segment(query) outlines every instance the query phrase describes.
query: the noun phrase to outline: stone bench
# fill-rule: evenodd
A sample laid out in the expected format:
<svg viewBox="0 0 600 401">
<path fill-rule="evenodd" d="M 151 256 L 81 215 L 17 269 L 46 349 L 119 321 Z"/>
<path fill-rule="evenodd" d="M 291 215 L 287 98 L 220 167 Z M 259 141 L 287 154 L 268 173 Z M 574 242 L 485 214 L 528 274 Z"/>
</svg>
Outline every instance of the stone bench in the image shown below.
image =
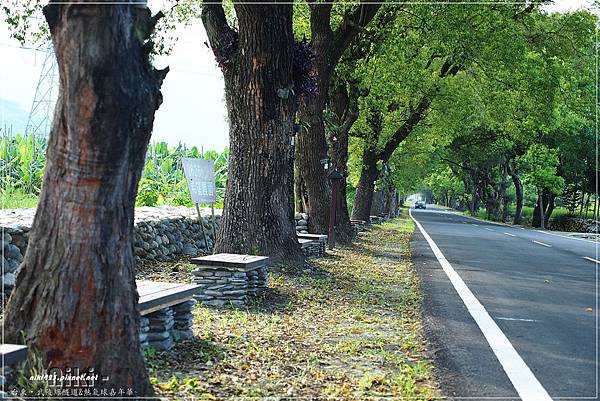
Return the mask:
<svg viewBox="0 0 600 401">
<path fill-rule="evenodd" d="M 2 370 L 0 373 L 0 388 L 4 388 L 9 383 L 15 381 L 15 369 L 19 363 L 23 362 L 27 359 L 28 351 L 27 346 L 23 345 L 7 344 L 0 344 L 0 361 L 2 361 Z M 8 396 L 4 391 L 0 391 L 0 399 L 4 399 Z"/>
<path fill-rule="evenodd" d="M 267 287 L 267 265 L 270 258 L 263 256 L 245 255 L 221 253 L 213 255 L 191 259 L 192 263 L 199 266 L 192 273 L 192 282 L 201 288 L 195 297 L 205 305 L 218 307 L 231 306 L 235 307 L 246 305 L 249 297 L 257 296 L 265 292 Z"/>
<path fill-rule="evenodd" d="M 370 216 L 371 225 L 372 224 L 379 224 L 383 223 L 385 219 L 383 217 L 379 216 Z"/>
<path fill-rule="evenodd" d="M 303 254 L 307 257 L 318 257 L 324 255 L 324 249 L 321 242 L 316 240 L 302 238 L 298 238 L 298 241 L 301 247 Z"/>
<path fill-rule="evenodd" d="M 307 239 L 318 242 L 320 247 L 318 256 L 325 256 L 325 251 L 327 248 L 327 236 L 323 234 L 304 234 L 298 233 L 298 240 L 303 239 Z"/>
<path fill-rule="evenodd" d="M 366 222 L 363 220 L 357 220 L 351 219 L 350 222 L 356 233 L 360 233 L 360 232 L 364 231 Z"/>
<path fill-rule="evenodd" d="M 174 341 L 192 338 L 193 312 L 197 302 L 193 297 L 200 290 L 200 286 L 191 284 L 169 283 L 146 281 L 136 281 L 139 297 L 139 305 L 141 318 L 140 341 L 142 348 L 151 347 L 159 351 L 170 350 L 173 346 Z"/>
</svg>

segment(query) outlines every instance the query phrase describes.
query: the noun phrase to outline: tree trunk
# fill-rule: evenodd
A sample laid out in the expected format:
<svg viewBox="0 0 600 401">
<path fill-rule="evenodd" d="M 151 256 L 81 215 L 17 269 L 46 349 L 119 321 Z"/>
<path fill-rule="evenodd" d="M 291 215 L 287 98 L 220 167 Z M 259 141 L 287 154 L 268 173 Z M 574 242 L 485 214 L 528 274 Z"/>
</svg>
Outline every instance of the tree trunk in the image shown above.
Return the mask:
<svg viewBox="0 0 600 401">
<path fill-rule="evenodd" d="M 365 153 L 363 156 L 363 165 L 356 191 L 352 212 L 352 219 L 357 220 L 363 220 L 368 223 L 370 223 L 370 214 L 373 198 L 375 183 L 379 175 L 379 171 L 377 168 L 375 159 L 368 154 L 372 153 L 365 149 Z"/>
<path fill-rule="evenodd" d="M 521 225 L 522 223 L 523 196 L 523 185 L 517 173 L 513 171 L 511 172 L 511 176 L 515 188 L 516 206 L 515 214 L 513 222 L 514 225 Z"/>
<path fill-rule="evenodd" d="M 548 224 L 552 214 L 555 207 L 555 194 L 551 193 L 548 191 L 546 195 L 547 195 L 547 199 L 545 203 L 546 207 L 544 216 L 545 226 L 546 227 L 548 227 Z"/>
<path fill-rule="evenodd" d="M 302 176 L 299 170 L 297 162 L 296 164 L 295 162 L 294 171 L 295 199 L 295 208 L 296 212 L 303 213 L 308 213 L 308 205 L 307 207 L 308 200 L 306 196 L 306 190 L 302 180 Z"/>
<path fill-rule="evenodd" d="M 327 158 L 327 145 L 323 120 L 323 113 L 332 69 L 328 62 L 331 52 L 331 44 L 333 40 L 333 32 L 330 26 L 331 3 L 321 5 L 313 5 L 311 9 L 311 44 L 315 54 L 314 67 L 317 83 L 317 95 L 306 99 L 300 104 L 300 118 L 301 130 L 298 136 L 298 145 L 296 149 L 296 161 L 305 192 L 299 196 L 307 199 L 307 204 L 309 216 L 309 232 L 324 234 L 328 232 L 329 208 L 329 203 L 331 191 L 327 177 L 327 173 L 320 161 Z"/>
<path fill-rule="evenodd" d="M 365 2 L 343 16 L 342 20 L 334 32 L 331 27 L 332 2 L 310 3 L 311 44 L 315 53 L 314 70 L 316 76 L 317 90 L 316 96 L 306 98 L 300 107 L 300 118 L 302 129 L 298 137 L 298 145 L 296 149 L 296 159 L 303 184 L 301 198 L 306 198 L 309 216 L 309 231 L 323 234 L 327 233 L 329 218 L 329 205 L 331 194 L 331 190 L 327 176 L 320 161 L 328 156 L 323 114 L 333 72 L 341 56 L 358 34 L 374 17 L 381 5 L 374 2 Z M 343 232 L 349 227 L 349 221 L 341 221 L 340 234 L 345 237 L 348 233 Z"/>
<path fill-rule="evenodd" d="M 340 181 L 340 189 L 336 215 L 336 242 L 344 244 L 349 244 L 352 240 L 354 236 L 354 230 L 350 222 L 350 218 L 347 203 L 347 176 L 348 172 L 347 168 L 348 154 L 348 135 L 338 135 L 330 150 L 331 156 L 332 167 L 345 177 Z"/>
<path fill-rule="evenodd" d="M 591 193 L 588 193 L 587 200 L 586 199 L 585 214 L 585 219 L 589 218 L 588 217 L 590 204 Z"/>
<path fill-rule="evenodd" d="M 543 191 L 539 191 L 538 202 L 539 213 L 540 219 L 540 223 L 539 228 L 544 229 L 545 228 L 545 224 L 544 201 Z"/>
<path fill-rule="evenodd" d="M 126 5 L 96 4 L 51 4 L 44 8 L 59 66 L 60 92 L 49 140 L 42 190 L 25 257 L 16 287 L 7 306 L 5 319 L 6 341 L 19 343 L 24 339 L 31 349 L 39 350 L 48 368 L 79 368 L 82 374 L 90 369 L 109 380 L 96 382 L 96 388 L 130 389 L 138 396 L 153 395 L 139 343 L 140 321 L 134 271 L 134 259 L 132 242 L 135 198 L 156 111 L 161 102 L 160 86 L 167 71 L 155 71 L 148 61 L 148 47 L 143 46 L 154 25 L 149 9 Z"/>
<path fill-rule="evenodd" d="M 202 18 L 214 53 L 223 71 L 230 129 L 230 158 L 224 208 L 214 252 L 269 255 L 276 260 L 298 261 L 303 259 L 295 231 L 294 214 L 293 154 L 294 118 L 296 107 L 296 99 L 293 93 L 293 64 L 294 42 L 292 30 L 292 8 L 291 4 L 267 5 L 238 3 L 234 5 L 239 27 L 239 35 L 228 26 L 222 6 L 207 2 L 203 7 Z"/>
</svg>

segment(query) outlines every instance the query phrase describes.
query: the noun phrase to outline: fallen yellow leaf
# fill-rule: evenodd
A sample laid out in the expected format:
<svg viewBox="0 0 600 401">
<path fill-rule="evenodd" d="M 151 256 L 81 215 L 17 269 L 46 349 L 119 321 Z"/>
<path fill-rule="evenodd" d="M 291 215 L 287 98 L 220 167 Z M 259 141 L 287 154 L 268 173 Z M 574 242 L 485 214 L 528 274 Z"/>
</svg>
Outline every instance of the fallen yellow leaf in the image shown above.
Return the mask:
<svg viewBox="0 0 600 401">
<path fill-rule="evenodd" d="M 589 307 L 585 309 L 587 312 L 591 312 L 594 310 L 590 307 Z"/>
</svg>

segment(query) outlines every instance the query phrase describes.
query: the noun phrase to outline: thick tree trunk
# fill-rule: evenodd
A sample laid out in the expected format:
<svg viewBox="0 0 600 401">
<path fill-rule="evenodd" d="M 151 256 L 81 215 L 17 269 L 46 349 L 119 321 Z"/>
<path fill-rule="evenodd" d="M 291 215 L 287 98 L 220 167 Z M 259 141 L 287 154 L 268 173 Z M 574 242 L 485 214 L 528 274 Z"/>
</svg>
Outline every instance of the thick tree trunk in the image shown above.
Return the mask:
<svg viewBox="0 0 600 401">
<path fill-rule="evenodd" d="M 153 124 L 154 114 L 161 102 L 160 86 L 167 71 L 154 71 L 142 44 L 153 28 L 149 9 L 126 5 L 96 4 L 51 4 L 44 8 L 59 65 L 60 93 L 49 141 L 42 190 L 25 257 L 16 287 L 7 306 L 5 320 L 6 342 L 20 342 L 24 339 L 31 349 L 39 350 L 47 367 L 80 369 L 82 374 L 90 369 L 109 380 L 95 382 L 95 388 L 131 389 L 138 396 L 152 395 L 139 341 L 140 320 L 135 280 L 132 238 L 135 197 Z"/>
<path fill-rule="evenodd" d="M 234 6 L 239 26 L 239 34 L 228 27 L 222 6 L 208 3 L 203 6 L 202 17 L 211 45 L 223 71 L 230 129 L 230 161 L 223 214 L 215 246 L 215 252 L 268 255 L 277 260 L 302 261 L 302 255 L 295 231 L 294 216 L 293 152 L 294 120 L 296 101 L 293 91 L 293 63 L 294 41 L 292 30 L 292 8 L 291 4 L 267 5 L 236 3 Z"/>
<path fill-rule="evenodd" d="M 332 167 L 345 177 L 340 181 L 340 190 L 336 213 L 336 242 L 347 244 L 351 242 L 354 236 L 354 230 L 350 222 L 350 219 L 347 202 L 347 176 L 348 172 L 347 168 L 348 154 L 348 134 L 343 135 L 338 135 L 335 142 L 333 142 L 330 150 L 331 156 Z"/>
<path fill-rule="evenodd" d="M 370 223 L 370 214 L 373 198 L 375 184 L 379 174 L 379 170 L 377 168 L 375 159 L 371 156 L 369 151 L 365 149 L 365 153 L 363 156 L 363 165 L 356 191 L 352 212 L 352 219 L 357 220 L 363 220 L 368 223 Z"/>
<path fill-rule="evenodd" d="M 316 76 L 317 90 L 316 96 L 305 99 L 300 106 L 300 120 L 301 130 L 298 136 L 298 144 L 296 148 L 296 163 L 303 185 L 300 197 L 307 200 L 307 205 L 309 216 L 309 231 L 315 233 L 326 234 L 328 230 L 329 214 L 329 206 L 331 191 L 327 177 L 327 173 L 320 161 L 328 157 L 323 114 L 332 68 L 329 64 L 333 34 L 330 25 L 331 4 L 311 5 L 311 44 L 315 54 L 314 67 Z"/>
<path fill-rule="evenodd" d="M 340 197 L 336 213 L 336 241 L 343 244 L 349 244 L 354 237 L 355 233 L 354 229 L 351 225 L 347 201 L 347 189 L 349 132 L 358 117 L 358 91 L 356 85 L 350 83 L 350 88 L 346 89 L 346 83 L 337 82 L 332 91 L 331 105 L 337 120 L 338 129 L 329 136 L 331 164 L 344 177 L 340 184 Z"/>
<path fill-rule="evenodd" d="M 322 118 L 322 108 L 324 104 L 324 98 L 317 103 L 315 99 L 309 103 L 300 106 L 301 124 L 301 130 L 298 136 L 298 145 L 296 149 L 296 161 L 300 179 L 303 185 L 300 189 L 303 191 L 297 196 L 305 200 L 309 215 L 309 231 L 313 233 L 326 234 L 328 230 L 329 214 L 328 214 L 331 191 L 326 171 L 320 161 L 328 158 L 327 146 Z M 317 98 L 324 97 L 324 94 L 317 94 Z"/>
<path fill-rule="evenodd" d="M 320 161 L 328 157 L 327 146 L 323 116 L 332 74 L 341 56 L 358 34 L 374 17 L 381 5 L 374 2 L 365 2 L 356 7 L 354 11 L 347 12 L 334 32 L 331 27 L 331 12 L 333 3 L 329 2 L 310 3 L 311 44 L 315 53 L 314 70 L 316 75 L 317 95 L 306 99 L 300 107 L 300 117 L 302 129 L 298 137 L 298 144 L 296 150 L 296 160 L 303 185 L 300 189 L 304 192 L 296 197 L 307 199 L 310 232 L 326 234 L 329 220 L 329 204 L 331 196 L 331 190 L 327 177 L 327 173 L 323 168 Z M 340 241 L 348 235 L 349 221 L 340 220 Z M 343 209 L 337 211 L 343 213 Z"/>
</svg>

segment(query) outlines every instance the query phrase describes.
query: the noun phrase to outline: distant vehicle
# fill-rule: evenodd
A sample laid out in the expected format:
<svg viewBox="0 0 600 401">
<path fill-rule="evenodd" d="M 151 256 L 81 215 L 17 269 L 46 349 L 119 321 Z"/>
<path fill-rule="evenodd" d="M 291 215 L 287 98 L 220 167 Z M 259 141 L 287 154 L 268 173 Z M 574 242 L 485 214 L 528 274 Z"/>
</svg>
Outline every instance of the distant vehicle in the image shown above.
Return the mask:
<svg viewBox="0 0 600 401">
<path fill-rule="evenodd" d="M 426 205 L 425 201 L 420 200 L 415 202 L 415 209 L 426 209 Z"/>
</svg>

